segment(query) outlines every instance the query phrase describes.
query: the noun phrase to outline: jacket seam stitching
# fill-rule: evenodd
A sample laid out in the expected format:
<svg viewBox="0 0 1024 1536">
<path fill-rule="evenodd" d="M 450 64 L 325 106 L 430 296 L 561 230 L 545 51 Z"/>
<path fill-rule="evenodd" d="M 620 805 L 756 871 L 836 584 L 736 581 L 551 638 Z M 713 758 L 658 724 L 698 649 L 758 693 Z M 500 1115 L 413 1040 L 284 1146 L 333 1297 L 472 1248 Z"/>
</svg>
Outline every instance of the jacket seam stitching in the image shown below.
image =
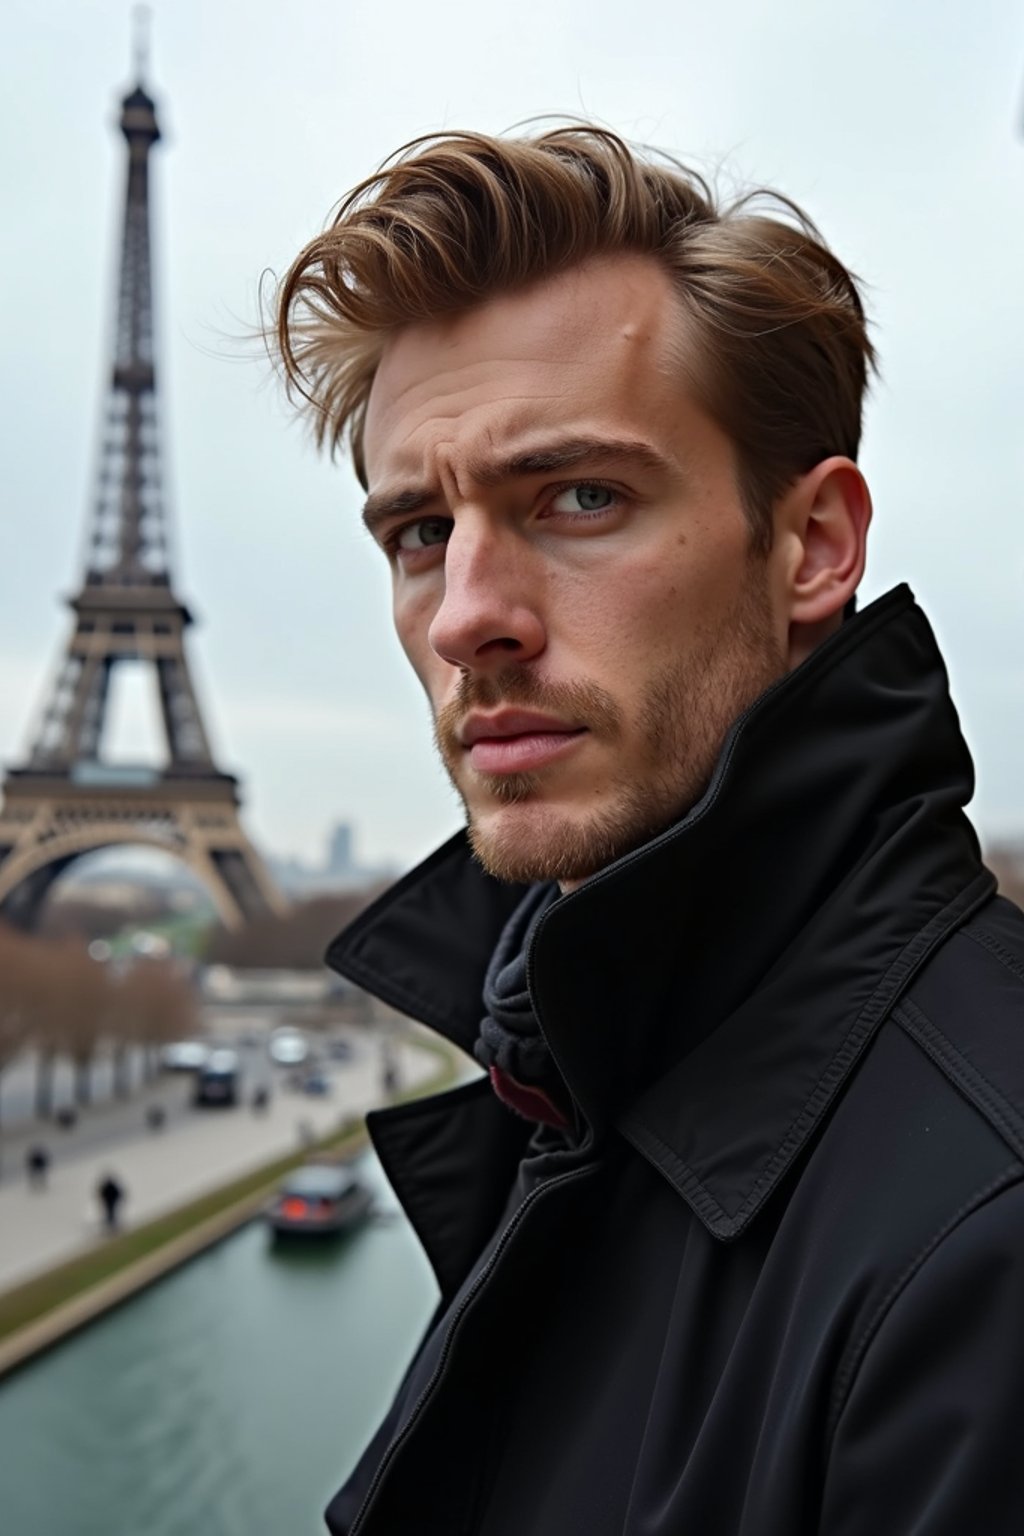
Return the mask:
<svg viewBox="0 0 1024 1536">
<path fill-rule="evenodd" d="M 1024 967 L 987 928 L 970 928 L 964 927 L 963 935 L 998 960 L 1019 979 L 1024 981 Z"/>
<path fill-rule="evenodd" d="M 973 1063 L 911 999 L 905 997 L 894 1011 L 894 1018 L 926 1053 L 969 1101 L 982 1109 L 1018 1156 L 1024 1156 L 1024 1119 L 978 1066 Z"/>
<path fill-rule="evenodd" d="M 631 1116 L 626 1116 L 620 1124 L 620 1130 L 633 1145 L 657 1164 L 671 1173 L 681 1192 L 697 1212 L 722 1236 L 732 1236 L 735 1221 L 716 1200 L 696 1174 L 658 1134 Z"/>
<path fill-rule="evenodd" d="M 987 1183 L 972 1193 L 920 1249 L 883 1295 L 871 1316 L 849 1348 L 836 1374 L 825 1439 L 825 1458 L 830 1458 L 840 1421 L 871 1345 L 896 1302 L 947 1238 L 969 1217 L 998 1195 L 1021 1183 L 1023 1170 L 1020 1159 L 1016 1159 Z"/>
</svg>

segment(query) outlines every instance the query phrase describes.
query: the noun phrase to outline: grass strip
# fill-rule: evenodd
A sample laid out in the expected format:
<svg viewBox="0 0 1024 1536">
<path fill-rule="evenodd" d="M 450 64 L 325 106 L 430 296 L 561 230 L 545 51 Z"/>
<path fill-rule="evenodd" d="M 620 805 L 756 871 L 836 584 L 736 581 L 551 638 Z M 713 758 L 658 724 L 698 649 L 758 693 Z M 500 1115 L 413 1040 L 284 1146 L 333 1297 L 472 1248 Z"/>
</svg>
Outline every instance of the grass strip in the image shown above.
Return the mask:
<svg viewBox="0 0 1024 1536">
<path fill-rule="evenodd" d="M 100 1242 L 86 1252 L 0 1295 L 0 1340 L 6 1338 L 217 1215 L 275 1185 L 287 1173 L 308 1160 L 312 1154 L 356 1152 L 365 1139 L 365 1126 L 362 1117 L 348 1121 L 327 1137 L 304 1146 L 163 1215 Z M 394 1103 L 440 1091 L 451 1083 L 458 1069 L 455 1055 L 432 1041 L 417 1039 L 417 1047 L 437 1056 L 443 1065 L 436 1075 L 416 1089 L 394 1095 Z"/>
</svg>

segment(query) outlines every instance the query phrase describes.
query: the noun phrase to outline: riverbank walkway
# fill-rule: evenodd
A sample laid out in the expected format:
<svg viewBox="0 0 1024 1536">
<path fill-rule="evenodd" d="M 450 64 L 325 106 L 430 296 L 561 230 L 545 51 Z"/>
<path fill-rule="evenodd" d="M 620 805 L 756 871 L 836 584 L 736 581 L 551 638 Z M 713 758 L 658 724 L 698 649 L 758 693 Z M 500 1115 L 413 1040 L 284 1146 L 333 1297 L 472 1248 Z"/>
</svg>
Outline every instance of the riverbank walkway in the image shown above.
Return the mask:
<svg viewBox="0 0 1024 1536">
<path fill-rule="evenodd" d="M 43 1188 L 31 1188 L 25 1176 L 0 1184 L 0 1293 L 104 1241 L 96 1188 L 106 1174 L 113 1174 L 126 1190 L 120 1229 L 127 1230 L 177 1207 L 337 1129 L 346 1120 L 361 1116 L 382 1102 L 382 1064 L 378 1042 L 363 1039 L 350 1060 L 329 1068 L 330 1093 L 316 1098 L 280 1087 L 272 1094 L 266 1110 L 256 1111 L 247 1104 L 229 1109 L 187 1109 L 183 1101 L 187 1086 L 177 1081 L 160 1090 L 172 1109 L 161 1130 L 147 1129 L 136 1105 L 115 1110 L 102 1107 L 84 1116 L 81 1139 L 62 1143 Z M 438 1070 L 438 1056 L 417 1044 L 415 1032 L 393 1045 L 398 1081 L 404 1090 L 429 1080 Z M 110 1116 L 119 1112 L 132 1115 L 119 1136 Z M 102 1123 L 102 1135 L 88 1133 L 92 1122 Z M 4 1151 L 9 1160 L 16 1148 L 7 1146 Z"/>
</svg>

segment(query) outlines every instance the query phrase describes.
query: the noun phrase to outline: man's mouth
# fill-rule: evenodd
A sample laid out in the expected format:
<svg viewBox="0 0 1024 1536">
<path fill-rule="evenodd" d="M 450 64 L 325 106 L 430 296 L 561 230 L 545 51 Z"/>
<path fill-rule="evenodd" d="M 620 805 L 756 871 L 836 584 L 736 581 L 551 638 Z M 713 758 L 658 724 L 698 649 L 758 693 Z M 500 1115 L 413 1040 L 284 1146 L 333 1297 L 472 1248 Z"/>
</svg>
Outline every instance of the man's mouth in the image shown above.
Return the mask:
<svg viewBox="0 0 1024 1536">
<path fill-rule="evenodd" d="M 489 714 L 473 713 L 468 716 L 459 733 L 460 742 L 476 771 L 492 774 L 533 772 L 569 752 L 586 733 L 588 728 L 536 712 L 508 709 Z"/>
</svg>

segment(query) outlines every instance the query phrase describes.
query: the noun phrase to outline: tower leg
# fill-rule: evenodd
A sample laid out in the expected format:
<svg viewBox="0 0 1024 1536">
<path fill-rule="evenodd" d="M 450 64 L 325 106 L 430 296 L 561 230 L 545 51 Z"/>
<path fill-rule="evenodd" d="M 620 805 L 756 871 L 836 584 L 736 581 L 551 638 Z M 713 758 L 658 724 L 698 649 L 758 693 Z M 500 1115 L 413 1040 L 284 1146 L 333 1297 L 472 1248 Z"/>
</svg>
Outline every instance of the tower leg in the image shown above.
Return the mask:
<svg viewBox="0 0 1024 1536">
<path fill-rule="evenodd" d="M 20 882 L 0 903 L 0 920 L 15 928 L 25 931 L 33 930 L 37 925 L 40 912 L 51 887 L 72 859 L 64 858 L 34 871 Z"/>
</svg>

